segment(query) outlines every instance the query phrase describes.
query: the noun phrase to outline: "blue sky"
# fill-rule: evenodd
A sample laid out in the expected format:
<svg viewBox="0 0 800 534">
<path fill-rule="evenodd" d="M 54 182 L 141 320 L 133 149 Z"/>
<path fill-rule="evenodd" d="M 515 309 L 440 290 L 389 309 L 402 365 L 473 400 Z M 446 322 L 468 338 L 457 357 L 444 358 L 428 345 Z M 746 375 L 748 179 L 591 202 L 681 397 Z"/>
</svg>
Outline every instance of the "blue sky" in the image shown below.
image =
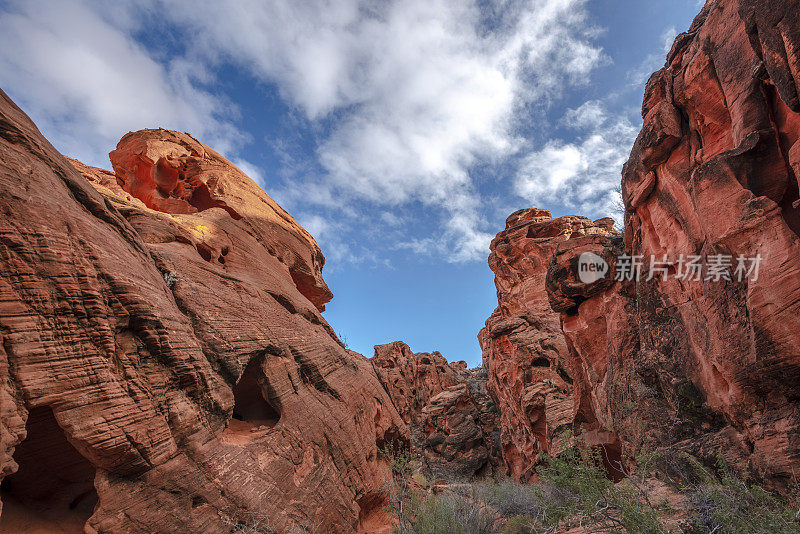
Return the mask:
<svg viewBox="0 0 800 534">
<path fill-rule="evenodd" d="M 325 277 L 335 296 L 324 315 L 351 348 L 371 357 L 373 345 L 403 339 L 416 351 L 440 350 L 448 359 L 481 363 L 476 334 L 496 305 L 493 276 L 487 266 L 488 243 L 513 210 L 531 206 L 549 208 L 555 216 L 574 213 L 596 218 L 614 214 L 620 169 L 641 124 L 640 109 L 644 83 L 651 72 L 660 67 L 676 33 L 686 29 L 701 6 L 696 0 L 406 0 L 402 1 L 300 0 L 195 2 L 154 0 L 119 4 L 87 0 L 0 2 L 0 86 L 27 112 L 58 149 L 89 164 L 109 168 L 107 154 L 125 132 L 152 126 L 188 131 L 238 164 L 316 236 L 327 258 Z"/>
</svg>

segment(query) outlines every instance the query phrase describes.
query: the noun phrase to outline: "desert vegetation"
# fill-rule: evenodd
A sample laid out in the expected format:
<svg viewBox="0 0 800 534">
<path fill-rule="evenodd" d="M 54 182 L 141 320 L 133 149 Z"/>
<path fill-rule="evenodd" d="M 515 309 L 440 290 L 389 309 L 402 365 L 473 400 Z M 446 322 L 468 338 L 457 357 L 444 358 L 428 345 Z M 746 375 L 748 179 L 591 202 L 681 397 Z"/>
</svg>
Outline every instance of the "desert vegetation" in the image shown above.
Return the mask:
<svg viewBox="0 0 800 534">
<path fill-rule="evenodd" d="M 707 466 L 685 453 L 645 453 L 629 463 L 635 468 L 619 467 L 626 476 L 617 484 L 607 477 L 599 451 L 579 444 L 554 457 L 547 457 L 537 471 L 537 481 L 525 485 L 505 477 L 468 480 L 430 480 L 416 455 L 407 449 L 385 448 L 380 452 L 391 462 L 393 479 L 389 485 L 389 508 L 396 521 L 395 534 L 510 534 L 603 533 L 660 534 L 683 533 L 693 534 L 800 533 L 800 493 L 796 484 L 779 494 L 736 476 L 721 457 L 714 466 Z"/>
</svg>

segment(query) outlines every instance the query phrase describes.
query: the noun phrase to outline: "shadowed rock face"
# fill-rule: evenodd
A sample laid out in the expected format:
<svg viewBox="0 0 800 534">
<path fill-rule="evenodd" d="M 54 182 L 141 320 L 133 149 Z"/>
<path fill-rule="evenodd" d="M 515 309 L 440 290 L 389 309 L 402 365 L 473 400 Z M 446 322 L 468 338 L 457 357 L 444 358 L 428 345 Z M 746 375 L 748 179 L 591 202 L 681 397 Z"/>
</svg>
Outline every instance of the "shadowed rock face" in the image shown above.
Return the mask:
<svg viewBox="0 0 800 534">
<path fill-rule="evenodd" d="M 427 353 L 414 353 L 404 342 L 396 342 L 375 346 L 375 353 L 371 361 L 378 377 L 388 392 L 398 411 L 411 428 L 412 445 L 434 476 L 468 478 L 478 475 L 493 474 L 500 462 L 500 451 L 497 445 L 497 408 L 486 392 L 486 378 L 481 369 L 468 370 L 464 361 L 449 363 L 439 352 Z"/>
<path fill-rule="evenodd" d="M 88 532 L 222 532 L 225 520 L 247 520 L 263 515 L 272 527 L 282 531 L 294 523 L 327 532 L 353 532 L 382 512 L 386 465 L 375 454 L 380 444 L 407 436 L 406 427 L 366 359 L 343 348 L 319 312 L 331 296 L 321 276 L 323 258 L 313 238 L 239 169 L 191 136 L 164 130 L 145 130 L 126 135 L 111 156 L 115 172 L 87 167 L 61 156 L 4 93 L 0 92 L 0 387 L 0 465 L 8 479 L 1 498 L 19 512 L 39 513 L 45 504 L 21 489 L 33 482 L 28 453 L 59 443 L 76 453 L 76 475 L 49 482 L 53 494 L 71 496 L 72 487 L 93 473 L 98 505 L 85 511 Z M 49 424 L 30 426 L 26 443 L 26 420 L 45 412 Z M 75 508 L 94 500 L 88 494 Z"/>
<path fill-rule="evenodd" d="M 421 411 L 431 398 L 451 386 L 455 386 L 464 379 L 459 375 L 467 368 L 464 362 L 451 365 L 439 352 L 427 353 L 414 353 L 407 344 L 400 341 L 374 346 L 374 355 L 371 361 L 378 377 L 392 399 L 398 411 L 408 425 L 416 422 Z"/>
<path fill-rule="evenodd" d="M 688 32 L 677 38 L 665 66 L 648 81 L 643 108 L 645 124 L 623 172 L 623 193 L 626 204 L 626 248 L 643 255 L 718 254 L 763 258 L 758 279 L 729 282 L 658 280 L 632 287 L 638 314 L 640 354 L 631 364 L 626 357 L 619 363 L 629 367 L 627 385 L 633 389 L 639 381 L 660 392 L 669 417 L 640 414 L 657 430 L 646 437 L 660 443 L 687 440 L 679 445 L 707 456 L 719 450 L 735 465 L 777 482 L 784 482 L 800 468 L 800 259 L 798 192 L 800 109 L 796 93 L 800 84 L 800 1 L 761 2 L 748 0 L 708 2 Z M 636 432 L 624 439 L 635 444 Z"/>
<path fill-rule="evenodd" d="M 574 361 L 575 427 L 586 431 L 590 441 L 629 456 L 644 447 L 687 451 L 712 464 L 721 453 L 732 466 L 781 488 L 800 470 L 800 253 L 798 195 L 800 144 L 800 1 L 761 2 L 745 0 L 709 1 L 688 31 L 677 38 L 664 66 L 647 84 L 642 112 L 645 123 L 623 171 L 622 190 L 625 206 L 625 251 L 644 256 L 646 273 L 652 257 L 675 261 L 667 275 L 593 288 L 575 282 L 574 263 L 584 247 L 559 250 L 552 259 L 546 283 L 551 302 L 562 315 L 563 331 Z M 717 253 L 733 257 L 732 276 L 738 257 L 762 258 L 758 277 L 726 280 L 675 278 L 679 256 L 699 255 L 707 259 Z M 599 255 L 614 256 L 620 244 L 600 239 L 588 244 Z"/>
<path fill-rule="evenodd" d="M 423 407 L 418 417 L 419 422 L 412 435 L 416 439 L 411 443 L 419 443 L 419 448 L 429 470 L 435 478 L 442 477 L 448 480 L 464 480 L 496 474 L 501 465 L 497 409 L 492 399 L 487 395 L 485 378 L 479 377 L 481 370 L 467 372 L 464 376 L 464 381 L 437 394 Z"/>
<path fill-rule="evenodd" d="M 525 209 L 508 216 L 506 227 L 492 242 L 489 265 L 494 272 L 499 305 L 478 335 L 483 352 L 483 363 L 488 372 L 488 389 L 499 407 L 502 454 L 509 474 L 519 480 L 529 480 L 541 453 L 557 453 L 564 445 L 559 436 L 570 429 L 574 418 L 573 393 L 573 372 L 568 345 L 562 332 L 559 314 L 552 310 L 545 283 L 551 259 L 559 250 L 576 246 L 597 239 L 608 240 L 617 235 L 609 218 L 593 222 L 583 217 L 570 216 L 552 219 L 548 210 Z"/>
</svg>

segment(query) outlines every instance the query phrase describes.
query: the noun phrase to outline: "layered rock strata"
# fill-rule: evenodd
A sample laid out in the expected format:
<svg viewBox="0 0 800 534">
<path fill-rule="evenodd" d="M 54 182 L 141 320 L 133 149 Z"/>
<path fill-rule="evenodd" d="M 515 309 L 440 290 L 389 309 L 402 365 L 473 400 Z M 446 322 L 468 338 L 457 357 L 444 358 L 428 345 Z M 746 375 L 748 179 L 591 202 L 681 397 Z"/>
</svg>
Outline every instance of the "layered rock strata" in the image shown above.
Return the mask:
<svg viewBox="0 0 800 534">
<path fill-rule="evenodd" d="M 60 525 L 85 523 L 86 532 L 222 532 L 233 523 L 257 519 L 282 532 L 299 525 L 325 532 L 353 532 L 383 510 L 388 469 L 376 451 L 386 440 L 407 439 L 407 428 L 366 359 L 345 350 L 319 312 L 332 296 L 321 276 L 323 257 L 313 238 L 236 166 L 189 135 L 165 130 L 144 130 L 126 135 L 111 155 L 113 172 L 68 161 L 45 140 L 27 116 L 0 91 L 0 354 L 0 464 L 3 476 L 1 528 L 14 530 L 20 519 L 35 517 Z"/>
</svg>

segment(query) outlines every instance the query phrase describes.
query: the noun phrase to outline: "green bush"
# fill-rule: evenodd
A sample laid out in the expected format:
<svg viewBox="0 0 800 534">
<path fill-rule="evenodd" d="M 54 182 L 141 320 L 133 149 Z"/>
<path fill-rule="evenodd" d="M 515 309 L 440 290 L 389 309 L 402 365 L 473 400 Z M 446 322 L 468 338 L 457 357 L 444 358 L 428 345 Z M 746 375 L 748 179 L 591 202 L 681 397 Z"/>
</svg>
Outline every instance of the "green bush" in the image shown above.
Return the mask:
<svg viewBox="0 0 800 534">
<path fill-rule="evenodd" d="M 540 489 L 532 485 L 517 483 L 509 479 L 504 479 L 498 481 L 484 482 L 476 485 L 476 494 L 483 501 L 497 510 L 503 517 L 522 516 L 533 516 L 540 519 L 545 511 L 542 503 L 543 495 Z"/>
<path fill-rule="evenodd" d="M 684 453 L 650 454 L 644 454 L 637 458 L 635 474 L 626 472 L 626 479 L 616 484 L 607 478 L 598 450 L 576 445 L 557 457 L 544 458 L 544 464 L 537 469 L 538 481 L 530 484 L 521 484 L 508 479 L 482 481 L 451 486 L 451 492 L 443 495 L 409 494 L 407 486 L 400 483 L 403 490 L 394 511 L 399 520 L 398 532 L 405 534 L 550 534 L 579 526 L 586 532 L 612 532 L 632 534 L 665 534 L 669 532 L 692 534 L 800 534 L 800 492 L 788 499 L 737 478 L 721 459 L 717 471 L 706 468 L 696 458 Z M 649 467 L 653 466 L 687 497 L 686 521 L 663 524 L 658 513 L 675 514 L 666 498 L 656 503 L 645 481 L 651 476 Z M 409 452 L 403 450 L 383 451 L 391 460 L 396 483 L 411 476 Z M 664 466 L 670 467 L 669 471 L 675 478 L 662 470 Z"/>
<path fill-rule="evenodd" d="M 487 508 L 480 505 L 474 501 L 457 495 L 436 495 L 428 498 L 416 511 L 413 529 L 414 534 L 490 534 L 494 532 L 495 514 Z"/>
<path fill-rule="evenodd" d="M 526 515 L 517 515 L 508 518 L 500 531 L 500 534 L 524 534 L 537 533 L 541 531 L 540 525 L 536 518 Z"/>
<path fill-rule="evenodd" d="M 756 485 L 750 485 L 735 476 L 720 457 L 718 468 L 720 475 L 718 481 L 707 469 L 704 478 L 706 482 L 688 487 L 690 529 L 695 533 L 756 534 L 800 534 L 800 511 L 797 502 L 792 506 L 788 500 L 764 490 Z M 797 495 L 796 501 L 800 500 L 800 495 Z M 698 465 L 697 469 L 705 469 Z"/>
<path fill-rule="evenodd" d="M 612 531 L 622 531 L 631 534 L 660 534 L 666 531 L 659 521 L 657 509 L 649 500 L 647 495 L 632 479 L 629 483 L 615 484 L 606 477 L 598 452 L 574 447 L 558 457 L 548 459 L 546 465 L 538 470 L 540 481 L 537 490 L 541 492 L 542 522 L 546 525 L 556 525 L 560 523 L 602 526 Z"/>
</svg>

